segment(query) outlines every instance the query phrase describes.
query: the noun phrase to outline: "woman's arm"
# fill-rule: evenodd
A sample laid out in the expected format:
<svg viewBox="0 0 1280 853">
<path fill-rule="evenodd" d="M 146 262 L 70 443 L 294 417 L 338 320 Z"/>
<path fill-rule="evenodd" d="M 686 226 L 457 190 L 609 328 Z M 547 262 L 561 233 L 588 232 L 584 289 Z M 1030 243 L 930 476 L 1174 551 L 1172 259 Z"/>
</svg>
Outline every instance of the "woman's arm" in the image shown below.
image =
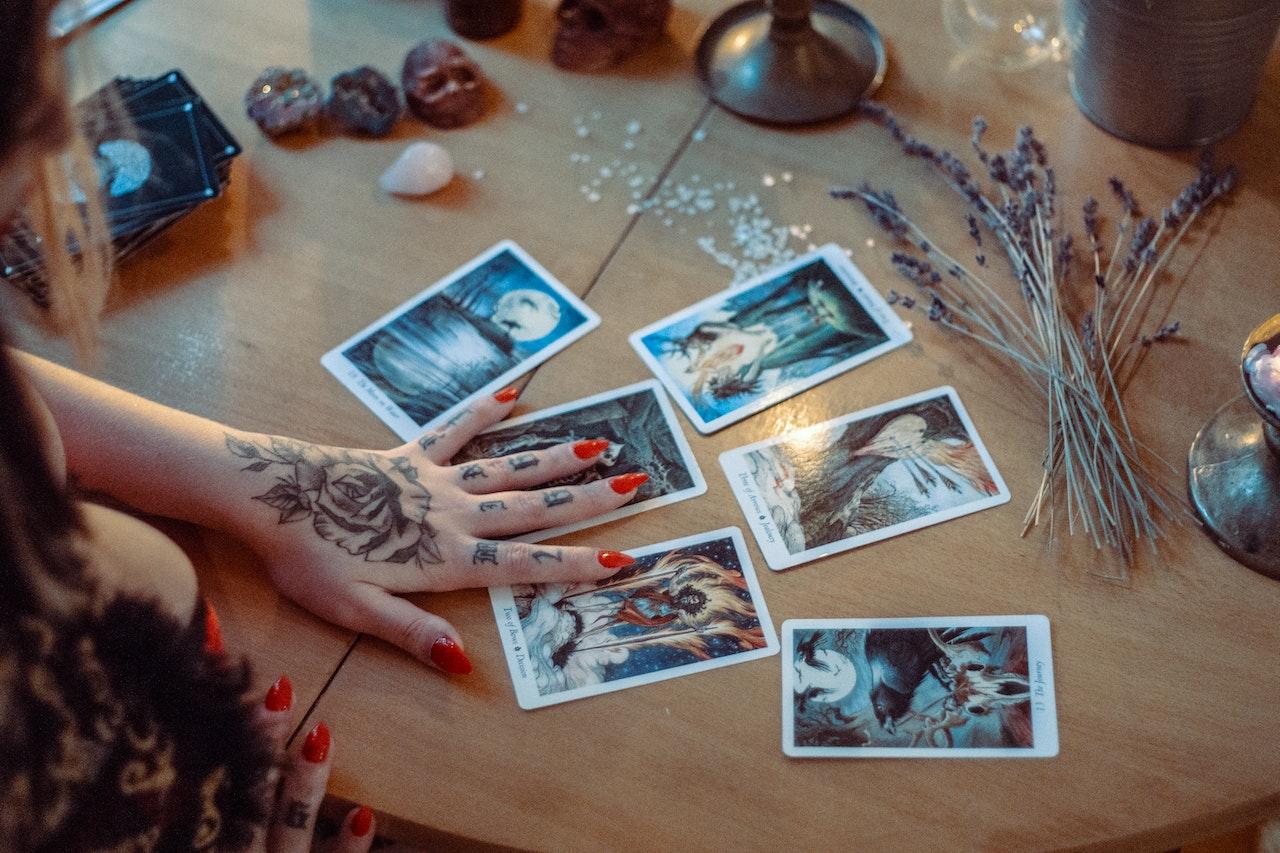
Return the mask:
<svg viewBox="0 0 1280 853">
<path fill-rule="evenodd" d="M 223 529 L 246 541 L 263 556 L 274 584 L 286 595 L 327 620 L 389 640 L 423 660 L 442 665 L 457 660 L 457 633 L 447 622 L 399 598 L 397 594 L 530 582 L 586 580 L 606 576 L 631 560 L 616 552 L 504 542 L 490 539 L 577 521 L 614 509 L 629 501 L 645 476 L 626 475 L 581 486 L 537 490 L 538 485 L 593 466 L 608 443 L 588 441 L 452 467 L 448 460 L 476 434 L 509 414 L 514 394 L 478 400 L 445 428 L 388 451 L 336 448 L 283 437 L 240 431 L 151 402 L 33 356 L 17 354 L 58 424 L 69 470 L 88 487 L 111 494 L 142 511 Z"/>
</svg>

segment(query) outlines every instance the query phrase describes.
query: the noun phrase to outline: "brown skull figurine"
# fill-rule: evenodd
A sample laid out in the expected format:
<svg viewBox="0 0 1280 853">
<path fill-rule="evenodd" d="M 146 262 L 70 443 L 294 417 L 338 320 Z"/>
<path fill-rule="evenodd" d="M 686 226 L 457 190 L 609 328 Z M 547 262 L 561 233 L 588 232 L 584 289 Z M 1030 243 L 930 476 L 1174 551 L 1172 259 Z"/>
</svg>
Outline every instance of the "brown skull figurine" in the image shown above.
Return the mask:
<svg viewBox="0 0 1280 853">
<path fill-rule="evenodd" d="M 552 61 L 560 68 L 576 71 L 597 71 L 612 66 L 661 38 L 671 7 L 671 0 L 562 0 L 557 10 L 557 30 L 552 51 Z"/>
<path fill-rule="evenodd" d="M 483 111 L 483 77 L 479 68 L 459 46 L 445 40 L 435 39 L 418 44 L 406 55 L 402 69 L 401 82 L 409 109 L 424 122 L 440 128 L 460 127 L 477 119 Z"/>
</svg>

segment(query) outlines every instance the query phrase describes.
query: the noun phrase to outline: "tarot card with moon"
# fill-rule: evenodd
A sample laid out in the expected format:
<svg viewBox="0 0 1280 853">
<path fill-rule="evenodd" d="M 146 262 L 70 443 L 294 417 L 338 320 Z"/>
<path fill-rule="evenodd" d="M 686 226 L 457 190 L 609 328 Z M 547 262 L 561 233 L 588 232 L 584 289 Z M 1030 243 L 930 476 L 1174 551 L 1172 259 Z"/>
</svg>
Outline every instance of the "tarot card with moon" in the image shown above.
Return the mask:
<svg viewBox="0 0 1280 853">
<path fill-rule="evenodd" d="M 797 432 L 722 453 L 720 462 L 770 568 L 780 570 L 1008 502 L 1010 493 L 953 388 L 943 387 L 843 416 Z"/>
<path fill-rule="evenodd" d="M 727 528 L 629 551 L 637 562 L 603 581 L 491 588 L 491 600 L 520 708 L 531 709 L 655 682 L 776 654 L 779 645 L 739 529 Z"/>
<path fill-rule="evenodd" d="M 543 485 L 548 486 L 580 485 L 633 471 L 643 471 L 650 476 L 627 505 L 601 516 L 519 537 L 520 541 L 541 541 L 705 494 L 707 486 L 696 460 L 680 428 L 678 419 L 659 383 L 652 379 L 505 421 L 475 437 L 454 456 L 452 464 L 543 449 L 565 442 L 587 439 L 604 439 L 611 443 L 596 465 L 582 472 Z"/>
<path fill-rule="evenodd" d="M 599 325 L 600 317 L 517 245 L 505 240 L 384 316 L 326 354 L 321 363 L 405 441 L 459 413 L 470 398 L 497 391 Z"/>
<path fill-rule="evenodd" d="M 198 122 L 200 113 L 195 102 L 189 101 L 163 108 L 146 115 L 134 115 L 125 123 L 112 116 L 90 113 L 83 117 L 82 130 L 92 150 L 101 192 L 112 227 L 113 236 L 117 236 L 141 218 L 161 216 L 216 196 L 221 192 L 213 152 L 205 147 Z M 85 189 L 73 184 L 72 195 L 79 201 L 84 199 Z"/>
<path fill-rule="evenodd" d="M 1043 615 L 937 618 L 787 620 L 782 627 L 782 747 L 792 757 L 921 757 L 925 758 L 1050 757 L 1059 753 L 1049 622 Z"/>
<path fill-rule="evenodd" d="M 630 342 L 647 366 L 656 374 L 700 433 L 712 433 L 868 361 L 911 340 L 911 332 L 839 247 L 829 244 L 749 282 L 708 298 L 630 335 Z"/>
</svg>

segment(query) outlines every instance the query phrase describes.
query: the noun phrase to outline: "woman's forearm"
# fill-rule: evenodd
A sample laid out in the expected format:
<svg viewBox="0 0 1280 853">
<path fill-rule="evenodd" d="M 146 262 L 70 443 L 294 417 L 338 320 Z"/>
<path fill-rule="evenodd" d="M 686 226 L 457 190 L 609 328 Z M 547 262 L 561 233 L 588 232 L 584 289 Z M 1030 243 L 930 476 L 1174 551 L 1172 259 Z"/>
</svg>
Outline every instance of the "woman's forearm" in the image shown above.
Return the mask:
<svg viewBox="0 0 1280 853">
<path fill-rule="evenodd" d="M 258 441 L 263 437 L 232 431 L 213 421 L 161 405 L 40 358 L 19 352 L 15 356 L 48 406 L 57 425 L 69 470 L 85 487 L 110 494 L 143 512 L 185 520 L 244 534 L 247 519 L 262 513 L 262 508 L 252 506 L 253 486 L 241 473 L 243 462 L 227 451 L 227 434 Z"/>
</svg>

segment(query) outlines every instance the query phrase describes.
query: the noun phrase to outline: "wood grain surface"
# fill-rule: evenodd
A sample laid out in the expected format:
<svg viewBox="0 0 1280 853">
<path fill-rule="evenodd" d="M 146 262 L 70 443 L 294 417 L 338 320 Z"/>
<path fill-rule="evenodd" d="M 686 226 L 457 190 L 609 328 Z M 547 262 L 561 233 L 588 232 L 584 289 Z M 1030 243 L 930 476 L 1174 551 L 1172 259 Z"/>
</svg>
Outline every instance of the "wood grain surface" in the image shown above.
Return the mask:
<svg viewBox="0 0 1280 853">
<path fill-rule="evenodd" d="M 277 599 L 244 553 L 212 534 L 198 534 L 203 578 L 231 614 L 226 634 L 264 668 L 337 674 L 310 713 L 335 728 L 334 795 L 371 805 L 403 830 L 446 847 L 491 844 L 538 849 L 1166 849 L 1280 812 L 1280 755 L 1273 738 L 1280 698 L 1280 586 L 1228 560 L 1189 521 L 1117 583 L 1111 561 L 1081 540 L 1021 534 L 1023 513 L 1040 478 L 1044 409 L 1005 366 L 949 338 L 913 314 L 914 343 L 707 438 L 682 423 L 710 485 L 707 496 L 566 537 L 565 542 L 623 549 L 743 522 L 717 461 L 720 451 L 940 384 L 956 386 L 1014 495 L 1010 504 L 775 575 L 750 545 L 773 618 L 1045 613 L 1052 625 L 1061 746 L 1057 759 L 1017 761 L 805 761 L 784 758 L 779 747 L 779 659 L 774 657 L 528 713 L 516 707 L 487 595 L 482 589 L 419 599 L 460 628 L 477 671 L 467 678 L 444 678 L 383 643 L 360 637 L 345 660 L 346 637 Z M 518 411 L 537 409 L 647 378 L 625 337 L 633 330 L 727 286 L 731 274 L 697 243 L 733 244 L 728 197 L 754 193 L 772 221 L 805 235 L 791 246 L 840 242 L 881 292 L 901 286 L 887 261 L 891 248 L 859 208 L 827 198 L 828 186 L 869 181 L 893 189 L 905 209 L 942 242 L 962 249 L 967 238 L 957 198 L 919 163 L 904 160 L 881 129 L 852 120 L 796 131 L 749 125 L 705 103 L 689 62 L 700 26 L 722 7 L 708 0 L 682 1 L 666 41 L 616 71 L 589 76 L 558 72 L 546 59 L 553 19 L 550 0 L 529 3 L 520 28 L 496 41 L 466 44 L 496 84 L 487 118 L 464 131 L 436 132 L 406 121 L 389 141 L 314 136 L 273 144 L 246 123 L 238 101 L 265 64 L 301 64 L 322 78 L 367 61 L 393 73 L 412 42 L 445 31 L 437 2 L 134 0 L 85 38 L 98 77 L 182 67 L 245 145 L 227 197 L 190 217 L 123 271 L 121 292 L 105 322 L 103 378 L 163 402 L 245 427 L 337 443 L 386 447 L 393 436 L 319 367 L 320 353 L 497 240 L 513 237 L 602 314 L 603 326 L 534 373 Z M 1180 319 L 1184 340 L 1152 350 L 1128 396 L 1140 436 L 1172 465 L 1166 481 L 1181 495 L 1187 445 L 1217 407 L 1239 394 L 1237 359 L 1246 333 L 1280 308 L 1280 180 L 1272 141 L 1280 135 L 1280 61 L 1274 52 L 1249 122 L 1218 148 L 1242 173 L 1235 201 L 1191 237 L 1157 297 L 1154 321 Z M 1097 130 L 1074 107 L 1061 63 L 1007 77 L 962 60 L 942 29 L 937 3 L 864 2 L 890 46 L 891 69 L 879 96 L 930 143 L 965 152 L 973 114 L 987 116 L 993 146 L 1031 123 L 1049 148 L 1070 211 L 1118 173 L 1153 211 L 1193 176 L 1196 152 L 1137 149 Z M 445 192 L 416 203 L 379 196 L 375 178 L 408 140 L 438 140 L 452 151 L 461 174 Z M 715 209 L 699 217 L 629 211 L 633 193 L 730 184 Z M 612 161 L 634 166 L 639 185 L 603 180 L 596 203 L 582 190 Z M 30 332 L 26 345 L 65 362 L 66 348 Z"/>
</svg>

